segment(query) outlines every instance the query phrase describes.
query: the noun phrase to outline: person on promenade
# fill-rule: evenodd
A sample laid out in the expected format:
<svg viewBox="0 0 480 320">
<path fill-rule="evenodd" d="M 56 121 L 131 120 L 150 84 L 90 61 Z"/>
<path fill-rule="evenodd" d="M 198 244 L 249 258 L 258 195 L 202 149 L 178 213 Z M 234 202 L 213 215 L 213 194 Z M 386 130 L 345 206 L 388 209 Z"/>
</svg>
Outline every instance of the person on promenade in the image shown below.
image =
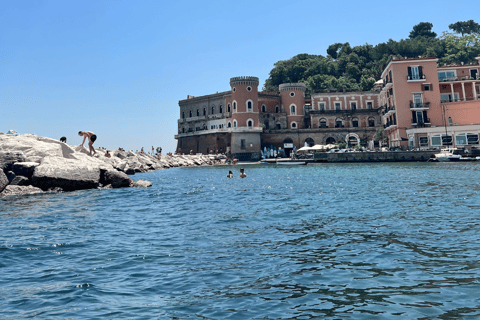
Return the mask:
<svg viewBox="0 0 480 320">
<path fill-rule="evenodd" d="M 246 173 L 245 173 L 243 168 L 240 168 L 240 178 L 245 178 L 246 177 Z"/>
<path fill-rule="evenodd" d="M 227 174 L 227 178 L 233 178 L 233 173 L 230 169 L 228 176 Z"/>
<path fill-rule="evenodd" d="M 94 148 L 93 147 L 93 143 L 96 141 L 97 137 L 93 132 L 89 131 L 79 131 L 78 134 L 79 136 L 83 136 L 83 140 L 81 144 L 82 148 L 87 137 L 89 140 L 88 146 L 89 145 L 90 156 L 92 156 L 92 151 L 94 156 L 95 154 L 96 156 L 96 152 Z"/>
</svg>

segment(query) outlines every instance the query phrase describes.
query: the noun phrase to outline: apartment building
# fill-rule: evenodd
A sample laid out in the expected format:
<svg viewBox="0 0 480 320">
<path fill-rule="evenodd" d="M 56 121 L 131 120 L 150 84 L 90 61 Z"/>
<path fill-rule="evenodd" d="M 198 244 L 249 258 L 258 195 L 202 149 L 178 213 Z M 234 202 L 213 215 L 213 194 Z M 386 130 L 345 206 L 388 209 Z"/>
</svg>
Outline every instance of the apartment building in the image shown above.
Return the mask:
<svg viewBox="0 0 480 320">
<path fill-rule="evenodd" d="M 437 66 L 438 58 L 418 58 L 414 59 L 400 58 L 393 58 L 382 72 L 382 88 L 380 92 L 380 101 L 383 127 L 388 138 L 390 147 L 406 147 L 418 149 L 439 148 L 447 146 L 460 147 L 479 146 L 480 120 L 480 89 L 479 64 L 459 65 L 449 65 Z M 480 61 L 480 56 L 475 59 Z"/>
</svg>

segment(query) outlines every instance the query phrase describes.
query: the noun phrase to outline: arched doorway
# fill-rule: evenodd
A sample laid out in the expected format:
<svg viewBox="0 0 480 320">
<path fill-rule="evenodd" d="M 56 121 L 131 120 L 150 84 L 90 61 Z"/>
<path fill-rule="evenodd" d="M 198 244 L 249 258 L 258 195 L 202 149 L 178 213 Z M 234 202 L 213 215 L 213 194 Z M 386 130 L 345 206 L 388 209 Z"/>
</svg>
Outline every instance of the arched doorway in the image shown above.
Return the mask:
<svg viewBox="0 0 480 320">
<path fill-rule="evenodd" d="M 285 155 L 288 157 L 290 157 L 291 152 L 293 152 L 293 140 L 290 138 L 285 138 L 283 142 L 283 147 L 285 151 Z"/>
<path fill-rule="evenodd" d="M 336 142 L 336 140 L 332 137 L 328 137 L 326 140 L 326 144 L 335 144 Z"/>
<path fill-rule="evenodd" d="M 315 144 L 313 139 L 311 138 L 307 138 L 304 143 L 304 145 L 308 146 L 309 147 L 313 147 L 314 145 Z"/>
<path fill-rule="evenodd" d="M 352 146 L 360 145 L 360 139 L 358 135 L 354 133 L 351 133 L 346 136 L 345 141 L 349 147 Z"/>
</svg>

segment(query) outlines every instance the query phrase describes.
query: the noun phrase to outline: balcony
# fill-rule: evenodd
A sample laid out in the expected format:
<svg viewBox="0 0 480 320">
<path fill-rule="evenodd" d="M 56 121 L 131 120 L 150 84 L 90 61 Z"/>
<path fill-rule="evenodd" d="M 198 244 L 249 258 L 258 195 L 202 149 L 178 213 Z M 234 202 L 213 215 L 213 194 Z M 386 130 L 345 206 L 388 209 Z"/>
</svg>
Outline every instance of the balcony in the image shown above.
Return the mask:
<svg viewBox="0 0 480 320">
<path fill-rule="evenodd" d="M 426 81 L 426 79 L 425 75 L 421 75 L 417 74 L 418 75 L 407 76 L 407 82 L 414 81 Z"/>
<path fill-rule="evenodd" d="M 431 126 L 429 118 L 425 118 L 423 122 L 421 121 L 417 121 L 415 123 L 413 118 L 412 120 L 412 126 L 414 126 L 416 128 L 430 127 Z"/>
<path fill-rule="evenodd" d="M 410 109 L 428 109 L 430 103 L 428 102 L 418 102 L 410 101 Z"/>
<path fill-rule="evenodd" d="M 475 77 L 470 77 L 468 76 L 459 78 L 455 76 L 439 77 L 439 82 L 442 83 L 448 82 L 463 81 L 471 81 L 480 80 L 480 76 L 478 75 Z"/>
</svg>

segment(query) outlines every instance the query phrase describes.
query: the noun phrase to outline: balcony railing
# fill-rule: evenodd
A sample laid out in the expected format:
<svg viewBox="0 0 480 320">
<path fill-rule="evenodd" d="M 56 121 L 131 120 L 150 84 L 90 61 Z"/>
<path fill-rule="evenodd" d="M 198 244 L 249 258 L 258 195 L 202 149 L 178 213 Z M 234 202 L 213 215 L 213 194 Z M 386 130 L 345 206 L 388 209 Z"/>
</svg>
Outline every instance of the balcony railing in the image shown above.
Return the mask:
<svg viewBox="0 0 480 320">
<path fill-rule="evenodd" d="M 424 118 L 423 121 L 418 121 L 418 119 L 415 123 L 413 118 L 412 120 L 412 124 L 413 126 L 418 128 L 421 127 L 430 127 L 430 119 L 428 118 Z"/>
<path fill-rule="evenodd" d="M 475 76 L 477 77 L 469 77 L 471 76 L 461 77 L 459 78 L 455 76 L 451 77 L 439 77 L 439 82 L 443 82 L 458 81 L 467 81 L 480 80 L 480 75 Z"/>
<path fill-rule="evenodd" d="M 418 102 L 410 101 L 410 109 L 428 109 L 430 103 L 428 102 Z"/>
<path fill-rule="evenodd" d="M 417 75 L 407 76 L 407 81 L 413 81 L 426 80 L 426 78 L 424 74 L 422 75 Z"/>
</svg>

